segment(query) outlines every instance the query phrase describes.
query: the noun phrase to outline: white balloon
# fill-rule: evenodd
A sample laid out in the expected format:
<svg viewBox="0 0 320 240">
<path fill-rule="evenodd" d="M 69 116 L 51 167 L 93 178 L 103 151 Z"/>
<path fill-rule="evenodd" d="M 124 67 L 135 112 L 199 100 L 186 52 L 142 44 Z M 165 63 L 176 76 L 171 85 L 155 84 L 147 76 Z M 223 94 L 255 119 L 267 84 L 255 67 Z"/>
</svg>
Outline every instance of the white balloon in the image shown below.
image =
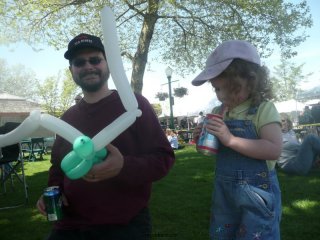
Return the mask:
<svg viewBox="0 0 320 240">
<path fill-rule="evenodd" d="M 40 125 L 53 132 L 54 132 L 68 141 L 72 144 L 77 137 L 85 135 L 69 124 L 62 120 L 48 114 L 42 114 L 41 117 Z"/>
<path fill-rule="evenodd" d="M 136 119 L 136 117 L 141 115 L 141 112 L 138 108 L 134 111 L 126 112 L 124 113 L 109 125 L 102 130 L 96 135 L 94 136 L 92 140 L 95 147 L 95 151 L 97 151 L 103 148 L 107 145 L 119 135 L 132 124 Z"/>
<path fill-rule="evenodd" d="M 35 110 L 30 113 L 30 114 L 19 126 L 12 131 L 8 133 L 1 135 L 0 136 L 0 147 L 3 147 L 11 145 L 19 142 L 29 136 L 36 130 L 38 129 L 39 125 L 41 112 L 39 110 Z"/>
<path fill-rule="evenodd" d="M 129 82 L 125 73 L 120 53 L 120 49 L 118 43 L 116 28 L 116 24 L 114 16 L 110 8 L 108 7 L 104 7 L 101 12 L 101 21 L 104 39 L 104 46 L 108 63 L 109 68 L 116 87 L 119 93 L 122 102 L 124 106 L 127 111 L 134 110 L 138 108 L 138 104 L 136 99 L 131 89 Z"/>
<path fill-rule="evenodd" d="M 127 112 L 124 113 L 110 124 L 99 132 L 92 140 L 94 144 L 95 151 L 99 151 L 107 145 L 133 123 L 137 117 L 141 116 L 142 112 L 138 108 L 138 104 L 125 73 L 120 54 L 116 30 L 116 25 L 113 13 L 109 7 L 104 7 L 101 13 L 101 18 L 103 29 L 104 41 L 104 45 L 110 71 L 121 100 Z M 0 136 L 0 147 L 10 145 L 18 142 L 31 134 L 40 126 L 41 126 L 59 135 L 68 141 L 73 144 L 76 138 L 83 135 L 81 132 L 62 120 L 48 114 L 41 114 L 40 111 L 33 111 L 17 128 L 9 133 Z"/>
</svg>

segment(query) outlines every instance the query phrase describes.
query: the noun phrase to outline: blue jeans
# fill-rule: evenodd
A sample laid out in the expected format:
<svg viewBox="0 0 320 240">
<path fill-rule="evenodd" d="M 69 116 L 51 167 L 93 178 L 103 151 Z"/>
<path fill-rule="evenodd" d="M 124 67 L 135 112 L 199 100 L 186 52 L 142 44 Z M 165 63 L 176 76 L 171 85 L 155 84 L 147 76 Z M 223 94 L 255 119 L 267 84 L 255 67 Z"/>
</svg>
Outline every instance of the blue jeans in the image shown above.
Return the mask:
<svg viewBox="0 0 320 240">
<path fill-rule="evenodd" d="M 269 171 L 269 181 L 269 191 L 265 191 L 260 185 L 259 176 L 255 176 L 252 172 L 239 171 L 234 174 L 227 177 L 225 173 L 217 175 L 215 181 L 215 190 L 213 194 L 213 202 L 210 231 L 210 239 L 221 240 L 250 240 L 254 239 L 265 240 L 280 240 L 280 231 L 279 226 L 281 215 L 281 194 L 276 173 L 275 171 Z"/>
<path fill-rule="evenodd" d="M 301 145 L 286 143 L 284 143 L 283 148 L 280 159 L 278 161 L 278 166 L 284 171 L 288 173 L 298 174 L 301 175 L 305 175 L 309 172 L 313 165 L 317 155 L 320 155 L 320 137 L 313 135 L 307 135 L 304 139 Z"/>
<path fill-rule="evenodd" d="M 254 159 L 244 155 L 232 149 L 220 144 L 216 162 L 215 181 L 212 205 L 212 210 L 210 230 L 210 239 L 213 240 L 259 240 L 280 240 L 281 201 L 281 194 L 277 177 L 275 170 L 269 170 L 265 160 Z M 235 136 L 248 139 L 258 139 L 254 124 L 251 120 L 229 120 L 225 122 L 230 132 Z M 251 114 L 256 114 L 253 110 Z"/>
</svg>

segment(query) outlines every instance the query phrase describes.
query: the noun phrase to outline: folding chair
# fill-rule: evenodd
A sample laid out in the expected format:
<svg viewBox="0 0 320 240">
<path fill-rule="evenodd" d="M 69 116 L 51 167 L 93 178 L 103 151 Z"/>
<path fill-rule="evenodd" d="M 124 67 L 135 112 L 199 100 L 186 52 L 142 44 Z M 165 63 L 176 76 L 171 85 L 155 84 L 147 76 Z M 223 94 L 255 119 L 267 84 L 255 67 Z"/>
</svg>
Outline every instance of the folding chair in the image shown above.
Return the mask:
<svg viewBox="0 0 320 240">
<path fill-rule="evenodd" d="M 43 154 L 45 154 L 45 147 L 44 138 L 42 137 L 37 137 L 35 138 L 31 138 L 29 148 L 27 148 L 23 149 L 23 153 L 27 153 L 29 154 L 28 158 L 29 162 L 30 160 L 34 161 L 37 159 L 36 154 L 40 155 L 39 159 L 42 160 L 43 160 Z"/>
<path fill-rule="evenodd" d="M 6 209 L 21 206 L 28 203 L 28 197 L 27 186 L 25 178 L 24 163 L 22 156 L 20 142 L 6 147 L 0 148 L 0 166 L 1 172 L 0 177 L 0 181 L 2 189 L 2 195 L 7 195 L 7 190 L 6 185 L 9 180 L 12 191 L 16 192 L 15 188 L 14 183 L 18 182 L 22 184 L 24 196 L 25 198 L 23 203 L 10 205 L 11 206 L 1 207 L 0 209 Z M 15 124 L 8 124 L 4 126 L 5 128 L 1 127 L 0 132 L 1 134 L 9 132 L 12 126 Z M 7 127 L 10 125 L 11 127 Z"/>
</svg>

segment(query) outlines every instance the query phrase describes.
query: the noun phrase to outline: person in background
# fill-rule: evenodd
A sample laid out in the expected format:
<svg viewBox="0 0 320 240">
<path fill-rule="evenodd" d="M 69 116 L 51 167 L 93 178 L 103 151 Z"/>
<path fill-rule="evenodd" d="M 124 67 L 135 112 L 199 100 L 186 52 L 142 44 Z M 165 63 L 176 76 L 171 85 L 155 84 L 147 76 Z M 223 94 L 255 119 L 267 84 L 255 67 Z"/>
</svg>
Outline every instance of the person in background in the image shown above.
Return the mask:
<svg viewBox="0 0 320 240">
<path fill-rule="evenodd" d="M 205 118 L 204 113 L 201 111 L 200 111 L 198 116 L 195 120 L 197 121 L 195 121 L 196 125 L 197 125 L 203 122 Z"/>
<path fill-rule="evenodd" d="M 306 135 L 302 141 L 302 143 L 299 142 L 294 131 L 292 122 L 287 114 L 281 113 L 282 134 L 283 138 L 283 146 L 281 154 L 277 162 L 277 166 L 282 170 L 287 173 L 293 174 L 304 175 L 308 174 L 312 167 L 320 167 L 320 137 L 312 134 Z"/>
<path fill-rule="evenodd" d="M 132 240 L 144 240 L 151 239 L 151 222 L 148 207 L 153 182 L 159 180 L 167 175 L 175 160 L 174 153 L 160 125 L 153 109 L 147 99 L 141 95 L 135 94 L 138 104 L 138 108 L 143 112 L 130 127 L 124 131 L 107 146 L 108 154 L 105 160 L 101 163 L 95 164 L 92 168 L 82 179 L 70 180 L 61 169 L 60 164 L 62 160 L 72 149 L 72 145 L 58 135 L 52 149 L 51 160 L 51 166 L 49 170 L 48 186 L 59 186 L 63 195 L 63 219 L 55 222 L 47 240 L 95 240 L 99 239 Z M 81 87 L 83 94 L 83 99 L 69 109 L 60 118 L 91 138 L 94 136 L 120 116 L 126 111 L 116 90 L 110 90 L 107 83 L 110 74 L 103 45 L 100 38 L 92 35 L 82 33 L 71 40 L 68 45 L 68 49 L 63 56 L 69 61 L 69 68 L 75 83 Z M 41 195 L 36 206 L 42 214 L 46 215 L 45 204 Z"/>
<path fill-rule="evenodd" d="M 77 94 L 74 100 L 75 100 L 75 104 L 79 103 L 81 100 L 82 99 L 82 95 L 81 94 Z"/>
<path fill-rule="evenodd" d="M 214 108 L 212 113 L 222 115 L 223 119 L 216 118 L 207 120 L 205 127 L 208 133 L 215 135 L 219 140 L 219 146 L 216 158 L 215 180 L 212 207 L 210 230 L 210 239 L 249 239 L 280 240 L 281 195 L 275 167 L 276 161 L 280 155 L 282 142 L 280 123 L 280 117 L 274 104 L 269 101 L 272 97 L 271 84 L 267 68 L 260 65 L 260 58 L 255 47 L 247 41 L 231 40 L 222 43 L 210 54 L 206 62 L 206 67 L 191 83 L 197 87 L 208 81 L 215 90 L 217 98 L 223 104 Z M 196 142 L 198 140 L 203 124 L 198 124 L 193 133 Z"/>
<path fill-rule="evenodd" d="M 310 124 L 314 123 L 314 121 L 313 117 L 311 113 L 311 108 L 310 110 L 309 106 L 305 106 L 303 111 L 301 115 L 299 117 L 299 124 L 303 125 L 304 124 Z"/>
<path fill-rule="evenodd" d="M 313 118 L 315 123 L 320 123 L 320 102 L 317 102 L 319 103 L 313 105 L 311 109 L 311 113 L 312 117 Z"/>
<path fill-rule="evenodd" d="M 176 150 L 179 149 L 179 145 L 178 138 L 177 134 L 172 130 L 170 129 L 166 129 L 166 135 L 169 142 L 172 148 L 172 149 Z"/>
</svg>

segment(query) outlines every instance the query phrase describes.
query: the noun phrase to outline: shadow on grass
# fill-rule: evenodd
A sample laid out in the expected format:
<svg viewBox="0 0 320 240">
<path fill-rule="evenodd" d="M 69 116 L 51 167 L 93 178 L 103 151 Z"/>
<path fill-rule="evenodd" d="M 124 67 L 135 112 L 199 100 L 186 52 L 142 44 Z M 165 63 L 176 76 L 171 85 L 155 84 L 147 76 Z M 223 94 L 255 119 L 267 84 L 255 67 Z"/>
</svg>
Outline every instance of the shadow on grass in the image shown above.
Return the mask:
<svg viewBox="0 0 320 240">
<path fill-rule="evenodd" d="M 213 189 L 213 182 L 215 162 L 212 158 L 201 155 L 197 153 L 194 147 L 190 146 L 180 152 L 176 150 L 176 162 L 169 175 L 154 185 L 153 195 L 151 201 L 151 210 L 153 218 L 153 230 L 154 236 L 169 236 L 159 239 L 177 240 L 175 239 L 194 240 L 202 240 L 209 239 L 208 233 L 209 229 L 209 220 L 211 201 L 211 196 Z M 292 176 L 279 172 L 279 180 L 282 192 L 282 198 L 283 212 L 281 224 L 281 240 L 317 239 L 320 234 L 320 171 L 313 171 L 307 176 Z"/>
<path fill-rule="evenodd" d="M 278 170 L 278 174 L 282 195 L 282 204 L 283 210 L 281 226 L 282 239 L 287 240 L 310 239 L 317 239 L 320 235 L 320 170 L 313 170 L 306 176 L 300 176 L 288 175 Z"/>
<path fill-rule="evenodd" d="M 154 184 L 151 202 L 151 211 L 153 219 L 153 235 L 156 240 L 158 235 L 164 237 L 160 239 L 168 239 L 172 240 L 179 239 L 208 239 L 208 234 L 209 224 L 211 195 L 212 191 L 213 167 L 214 167 L 212 158 L 201 155 L 194 151 L 194 147 L 191 146 L 176 152 L 176 163 L 168 175 L 160 181 Z"/>
<path fill-rule="evenodd" d="M 194 146 L 188 146 L 183 149 L 176 151 L 176 163 L 168 175 L 160 181 L 154 183 L 150 205 L 153 222 L 153 231 L 152 239 L 171 240 L 204 240 L 209 239 L 208 234 L 210 215 L 211 197 L 213 189 L 213 182 L 215 162 L 212 158 L 197 153 Z M 320 233 L 320 171 L 313 171 L 307 176 L 291 176 L 278 171 L 279 180 L 282 192 L 282 198 L 283 212 L 281 224 L 281 240 L 319 239 Z M 33 240 L 44 239 L 51 227 L 51 223 L 47 222 L 45 218 L 39 214 L 35 207 L 35 203 L 47 184 L 48 170 L 50 164 L 48 160 L 33 162 L 26 162 L 27 182 L 29 186 L 29 205 L 18 208 L 0 211 L 0 218 L 1 240 L 20 240 L 24 239 Z M 0 205 L 4 204 L 9 198 L 0 196 Z"/>
<path fill-rule="evenodd" d="M 11 239 L 19 240 L 25 239 L 36 240 L 44 239 L 51 227 L 51 223 L 47 222 L 46 218 L 39 213 L 35 206 L 36 202 L 43 191 L 47 184 L 48 170 L 50 164 L 48 160 L 41 160 L 43 161 L 29 162 L 25 162 L 26 181 L 28 186 L 28 192 L 29 200 L 27 204 L 16 208 L 0 210 L 0 218 L 1 240 L 13 240 Z M 9 181 L 6 185 L 7 187 L 7 195 L 0 195 L 0 207 L 2 207 L 24 202 L 24 194 L 22 184 L 19 182 L 15 181 L 13 190 Z"/>
</svg>

